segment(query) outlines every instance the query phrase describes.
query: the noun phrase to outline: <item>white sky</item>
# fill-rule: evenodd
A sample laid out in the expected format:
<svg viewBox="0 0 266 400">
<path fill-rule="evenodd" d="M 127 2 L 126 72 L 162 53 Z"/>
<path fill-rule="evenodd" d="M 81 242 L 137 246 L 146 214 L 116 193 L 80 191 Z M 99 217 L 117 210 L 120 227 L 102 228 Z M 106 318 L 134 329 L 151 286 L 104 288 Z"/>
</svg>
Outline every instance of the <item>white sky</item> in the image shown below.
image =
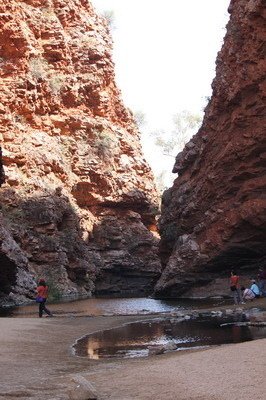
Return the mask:
<svg viewBox="0 0 266 400">
<path fill-rule="evenodd" d="M 142 110 L 146 116 L 148 124 L 146 129 L 170 129 L 173 115 L 185 109 L 195 113 L 201 113 L 206 102 L 205 97 L 211 95 L 211 83 L 215 75 L 215 61 L 217 53 L 221 48 L 225 32 L 224 28 L 228 20 L 227 9 L 231 0 L 91 0 L 97 11 L 113 10 L 115 19 L 115 28 L 113 32 L 114 48 L 113 58 L 115 63 L 117 84 L 121 90 L 125 105 L 135 111 Z M 153 164 L 152 159 L 144 148 L 148 161 Z"/>
</svg>

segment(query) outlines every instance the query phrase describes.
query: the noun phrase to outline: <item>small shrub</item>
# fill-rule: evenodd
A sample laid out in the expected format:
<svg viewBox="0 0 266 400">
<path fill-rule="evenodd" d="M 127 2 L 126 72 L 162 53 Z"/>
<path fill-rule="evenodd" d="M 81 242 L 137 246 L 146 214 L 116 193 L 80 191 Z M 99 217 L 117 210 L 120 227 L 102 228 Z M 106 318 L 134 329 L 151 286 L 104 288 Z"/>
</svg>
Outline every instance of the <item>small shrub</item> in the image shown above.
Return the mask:
<svg viewBox="0 0 266 400">
<path fill-rule="evenodd" d="M 65 84 L 66 78 L 64 75 L 55 75 L 51 77 L 50 76 L 49 80 L 48 80 L 51 91 L 55 94 L 59 94 L 61 90 Z"/>
<path fill-rule="evenodd" d="M 85 33 L 82 37 L 81 41 L 81 45 L 87 47 L 94 48 L 92 47 L 97 47 L 97 40 L 93 37 L 89 36 L 86 34 Z"/>
<path fill-rule="evenodd" d="M 47 73 L 48 65 L 46 61 L 42 58 L 41 57 L 38 57 L 30 59 L 29 64 L 29 70 L 32 76 L 36 79 L 43 79 L 46 77 Z"/>
<path fill-rule="evenodd" d="M 51 7 L 44 7 L 42 8 L 41 9 L 42 13 L 44 18 L 51 20 L 57 19 L 57 17 L 54 11 Z"/>
<path fill-rule="evenodd" d="M 110 30 L 114 30 L 115 28 L 115 15 L 113 10 L 104 10 L 101 15 L 106 19 L 108 26 Z"/>
<path fill-rule="evenodd" d="M 0 211 L 3 213 L 4 217 L 12 223 L 15 224 L 21 224 L 24 218 L 24 213 L 22 209 L 18 207 L 11 207 L 6 204 L 2 203 L 4 204 L 0 204 Z"/>
<path fill-rule="evenodd" d="M 117 143 L 116 141 L 108 131 L 103 131 L 99 133 L 98 132 L 94 145 L 97 149 L 99 157 L 107 158 L 109 156 L 113 153 L 115 146 L 116 148 Z"/>
</svg>

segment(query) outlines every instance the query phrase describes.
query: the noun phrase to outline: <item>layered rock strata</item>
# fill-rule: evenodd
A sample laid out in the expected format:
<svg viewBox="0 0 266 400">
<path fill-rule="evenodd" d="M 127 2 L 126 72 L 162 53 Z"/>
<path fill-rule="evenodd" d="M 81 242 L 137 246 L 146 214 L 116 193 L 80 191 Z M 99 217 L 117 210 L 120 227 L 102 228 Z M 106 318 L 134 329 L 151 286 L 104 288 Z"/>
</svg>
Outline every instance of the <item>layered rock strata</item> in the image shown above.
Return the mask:
<svg viewBox="0 0 266 400">
<path fill-rule="evenodd" d="M 112 44 L 107 23 L 97 15 L 88 0 L 25 0 L 21 1 L 9 0 L 0 3 L 0 82 L 1 89 L 0 110 L 0 135 L 5 173 L 5 181 L 0 190 L 1 217 L 0 234 L 0 293 L 18 301 L 33 296 L 37 277 L 43 276 L 49 281 L 55 294 L 80 294 L 89 295 L 95 292 L 149 291 L 160 273 L 160 264 L 156 251 L 157 239 L 151 231 L 154 227 L 157 207 L 157 195 L 150 169 L 143 158 L 138 131 L 131 112 L 123 105 L 120 93 L 115 83 L 114 66 L 111 57 Z M 1 167 L 1 183 L 4 181 Z"/>
<path fill-rule="evenodd" d="M 162 203 L 162 216 L 160 220 L 161 243 L 160 249 L 165 268 L 156 288 L 157 293 L 172 296 L 183 294 L 188 295 L 204 295 L 228 293 L 228 276 L 231 268 L 237 268 L 241 276 L 252 277 L 257 267 L 266 263 L 266 155 L 265 65 L 266 8 L 263 0 L 232 0 L 229 7 L 230 18 L 223 46 L 217 58 L 216 77 L 212 85 L 213 95 L 206 109 L 203 124 L 199 131 L 185 147 L 184 151 L 177 155 L 173 171 L 179 174 L 172 187 L 164 193 Z"/>
</svg>

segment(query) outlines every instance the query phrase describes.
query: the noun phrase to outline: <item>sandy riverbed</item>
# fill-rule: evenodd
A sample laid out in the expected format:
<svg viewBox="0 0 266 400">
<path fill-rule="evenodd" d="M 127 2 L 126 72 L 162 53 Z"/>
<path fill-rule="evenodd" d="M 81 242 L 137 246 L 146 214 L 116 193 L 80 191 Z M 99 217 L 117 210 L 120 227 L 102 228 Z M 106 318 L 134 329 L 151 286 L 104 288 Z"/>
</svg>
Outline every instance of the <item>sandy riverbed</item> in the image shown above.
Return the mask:
<svg viewBox="0 0 266 400">
<path fill-rule="evenodd" d="M 136 317 L 112 316 L 114 317 L 50 318 L 0 318 L 0 399 L 18 398 L 22 400 L 65 400 L 70 399 L 83 400 L 87 398 L 83 392 L 74 394 L 72 377 L 83 376 L 90 382 L 97 392 L 97 399 L 128 400 L 134 399 L 145 400 L 249 400 L 266 400 L 266 339 L 218 347 L 202 351 L 183 353 L 172 353 L 141 359 L 133 359 L 98 361 L 75 357 L 71 352 L 71 346 L 77 338 L 95 331 L 113 327 L 132 321 L 149 318 L 150 317 Z"/>
</svg>

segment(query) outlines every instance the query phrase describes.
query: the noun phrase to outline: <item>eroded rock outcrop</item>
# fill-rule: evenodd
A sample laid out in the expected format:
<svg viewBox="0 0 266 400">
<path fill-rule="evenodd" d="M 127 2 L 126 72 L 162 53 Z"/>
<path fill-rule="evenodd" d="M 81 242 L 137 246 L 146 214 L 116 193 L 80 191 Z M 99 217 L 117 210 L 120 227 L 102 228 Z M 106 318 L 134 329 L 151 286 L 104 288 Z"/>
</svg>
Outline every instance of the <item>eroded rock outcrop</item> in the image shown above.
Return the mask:
<svg viewBox="0 0 266 400">
<path fill-rule="evenodd" d="M 160 265 L 156 252 L 157 239 L 150 230 L 154 224 L 157 205 L 157 196 L 151 172 L 143 157 L 138 132 L 131 113 L 122 103 L 120 93 L 115 83 L 113 63 L 111 57 L 112 46 L 107 24 L 104 19 L 96 15 L 88 0 L 29 0 L 19 1 L 11 0 L 0 3 L 0 83 L 1 87 L 0 112 L 0 135 L 6 179 L 0 190 L 1 214 L 0 249 L 0 274 L 7 277 L 0 288 L 0 292 L 15 298 L 32 295 L 35 285 L 34 278 L 45 276 L 61 294 L 90 294 L 96 290 L 99 276 L 99 292 L 130 290 L 146 291 L 158 277 Z"/>
<path fill-rule="evenodd" d="M 176 295 L 183 293 L 194 295 L 222 294 L 228 287 L 228 277 L 230 268 L 238 268 L 241 275 L 252 275 L 252 269 L 266 262 L 266 150 L 265 69 L 266 6 L 262 0 L 233 0 L 228 10 L 231 14 L 223 47 L 217 58 L 216 78 L 213 83 L 213 95 L 206 109 L 203 124 L 200 130 L 185 147 L 184 151 L 177 156 L 173 171 L 179 174 L 172 188 L 166 191 L 163 196 L 160 229 L 162 237 L 161 246 L 161 253 L 165 267 L 163 274 L 156 287 L 157 293 Z M 194 287 L 208 285 L 198 290 Z"/>
</svg>

